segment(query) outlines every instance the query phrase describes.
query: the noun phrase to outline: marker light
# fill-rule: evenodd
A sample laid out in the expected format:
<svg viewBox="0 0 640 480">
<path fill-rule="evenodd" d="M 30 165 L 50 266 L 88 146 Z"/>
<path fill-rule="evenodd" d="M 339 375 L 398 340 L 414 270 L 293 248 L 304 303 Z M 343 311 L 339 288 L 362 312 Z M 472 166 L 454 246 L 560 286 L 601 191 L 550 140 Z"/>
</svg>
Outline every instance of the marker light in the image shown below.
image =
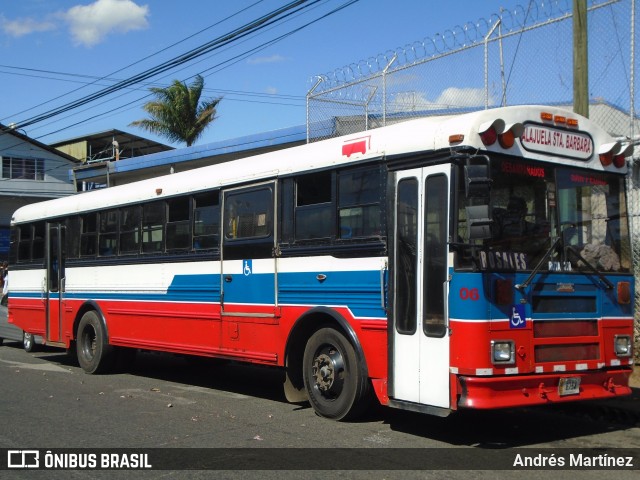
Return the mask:
<svg viewBox="0 0 640 480">
<path fill-rule="evenodd" d="M 611 164 L 613 159 L 613 155 L 611 151 L 610 151 L 606 153 L 601 153 L 599 156 L 601 164 L 606 167 L 610 165 Z"/>
<path fill-rule="evenodd" d="M 553 116 L 551 113 L 547 112 L 541 112 L 540 116 L 542 121 L 551 121 L 553 120 Z"/>
<path fill-rule="evenodd" d="M 515 124 L 506 125 L 503 133 L 498 136 L 498 140 L 502 148 L 508 149 L 512 147 L 515 143 L 515 139 L 520 137 L 524 131 L 524 126 L 520 123 L 513 123 Z"/>
<path fill-rule="evenodd" d="M 488 129 L 482 133 L 480 133 L 480 137 L 482 142 L 485 146 L 489 146 L 494 144 L 497 140 L 498 136 L 497 132 L 493 126 Z"/>
<path fill-rule="evenodd" d="M 495 300 L 496 304 L 501 305 L 509 305 L 513 304 L 514 290 L 512 281 L 509 279 L 496 279 L 495 284 Z"/>
<path fill-rule="evenodd" d="M 492 362 L 495 364 L 512 364 L 515 362 L 514 347 L 514 342 L 511 340 L 492 340 L 491 342 Z"/>
<path fill-rule="evenodd" d="M 609 166 L 613 162 L 613 158 L 616 154 L 620 153 L 621 145 L 619 142 L 612 142 L 601 146 L 598 152 L 600 161 L 603 166 Z"/>
<path fill-rule="evenodd" d="M 498 118 L 494 120 L 486 122 L 480 125 L 478 129 L 478 133 L 480 136 L 482 143 L 486 146 L 490 146 L 494 144 L 498 138 L 498 135 L 505 131 L 505 123 L 503 119 Z"/>
<path fill-rule="evenodd" d="M 634 146 L 630 143 L 626 144 L 621 144 L 619 149 L 614 156 L 613 160 L 613 164 L 618 168 L 622 168 L 626 166 L 626 157 L 631 156 L 634 150 Z"/>
<path fill-rule="evenodd" d="M 617 299 L 619 304 L 627 305 L 631 303 L 631 294 L 630 283 L 625 281 L 617 282 Z"/>
<path fill-rule="evenodd" d="M 566 122 L 566 116 L 556 115 L 554 117 L 554 122 L 557 124 L 565 124 Z"/>
<path fill-rule="evenodd" d="M 454 134 L 449 136 L 449 141 L 450 145 L 459 143 L 463 142 L 464 138 L 464 135 L 462 134 Z"/>
<path fill-rule="evenodd" d="M 632 346 L 631 337 L 628 335 L 614 335 L 614 350 L 616 355 L 622 357 L 630 357 L 632 353 Z"/>
<path fill-rule="evenodd" d="M 626 162 L 626 160 L 623 154 L 618 154 L 613 157 L 613 163 L 616 168 L 621 168 L 625 166 Z"/>
<path fill-rule="evenodd" d="M 515 141 L 515 138 L 513 130 L 509 130 L 498 136 L 498 140 L 501 147 L 506 149 L 510 148 L 514 145 Z"/>
<path fill-rule="evenodd" d="M 576 128 L 579 126 L 578 121 L 577 119 L 569 118 L 567 120 L 567 126 Z"/>
</svg>

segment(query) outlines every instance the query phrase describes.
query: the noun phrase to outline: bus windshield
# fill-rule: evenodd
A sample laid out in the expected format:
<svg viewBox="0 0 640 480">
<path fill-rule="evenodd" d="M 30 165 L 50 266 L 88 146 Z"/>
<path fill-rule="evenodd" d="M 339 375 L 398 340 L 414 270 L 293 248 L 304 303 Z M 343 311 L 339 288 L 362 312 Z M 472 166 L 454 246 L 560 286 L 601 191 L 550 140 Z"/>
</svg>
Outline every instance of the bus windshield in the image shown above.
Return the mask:
<svg viewBox="0 0 640 480">
<path fill-rule="evenodd" d="M 527 162 L 517 159 L 491 158 L 491 177 L 492 181 L 489 205 L 491 216 L 490 238 L 469 240 L 465 209 L 471 201 L 465 197 L 464 188 L 458 188 L 460 202 L 457 238 L 467 244 L 473 244 L 475 248 L 459 250 L 457 265 L 462 268 L 474 267 L 494 271 L 531 271 L 541 262 L 539 271 L 629 272 L 631 265 L 631 248 L 628 228 L 624 176 L 548 164 Z"/>
</svg>

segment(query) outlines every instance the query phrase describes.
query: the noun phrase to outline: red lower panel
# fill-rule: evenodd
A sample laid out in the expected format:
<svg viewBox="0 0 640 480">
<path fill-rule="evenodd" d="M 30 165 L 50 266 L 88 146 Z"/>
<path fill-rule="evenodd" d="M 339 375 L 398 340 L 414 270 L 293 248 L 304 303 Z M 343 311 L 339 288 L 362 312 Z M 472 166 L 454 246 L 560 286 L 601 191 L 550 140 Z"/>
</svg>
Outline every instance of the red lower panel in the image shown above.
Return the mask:
<svg viewBox="0 0 640 480">
<path fill-rule="evenodd" d="M 283 366 L 285 349 L 293 327 L 312 307 L 308 306 L 289 306 L 275 309 L 273 305 L 225 305 L 225 311 L 221 311 L 220 305 L 208 303 L 149 302 L 101 300 L 96 302 L 105 317 L 108 337 L 113 345 L 179 353 L 231 358 L 241 361 Z M 387 322 L 383 319 L 355 320 L 347 307 L 333 309 L 349 323 L 362 347 L 370 378 L 387 379 Z M 45 305 L 40 299 L 17 299 L 11 303 L 10 315 L 11 321 L 24 330 L 39 335 L 44 335 L 46 331 Z M 74 325 L 79 319 L 84 300 L 64 299 L 62 311 L 63 315 L 60 338 L 67 343 L 73 340 Z"/>
</svg>

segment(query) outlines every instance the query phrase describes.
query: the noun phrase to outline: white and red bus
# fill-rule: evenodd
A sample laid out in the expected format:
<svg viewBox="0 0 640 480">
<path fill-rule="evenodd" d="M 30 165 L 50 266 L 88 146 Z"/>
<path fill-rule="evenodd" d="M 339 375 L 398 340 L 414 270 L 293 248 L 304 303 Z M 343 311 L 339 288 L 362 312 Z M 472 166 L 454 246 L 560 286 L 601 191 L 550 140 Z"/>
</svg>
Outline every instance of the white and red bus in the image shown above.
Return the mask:
<svg viewBox="0 0 640 480">
<path fill-rule="evenodd" d="M 340 420 L 358 414 L 373 395 L 384 405 L 444 415 L 461 408 L 491 409 L 615 397 L 631 393 L 628 383 L 633 363 L 633 278 L 625 183 L 629 147 L 616 141 L 590 120 L 554 107 L 520 106 L 408 121 L 382 128 L 119 186 L 26 206 L 16 211 L 12 221 L 10 322 L 56 346 L 75 349 L 81 367 L 90 374 L 109 370 L 116 358 L 141 348 L 276 366 L 286 371 L 285 392 L 291 402 L 309 401 L 319 415 Z"/>
</svg>

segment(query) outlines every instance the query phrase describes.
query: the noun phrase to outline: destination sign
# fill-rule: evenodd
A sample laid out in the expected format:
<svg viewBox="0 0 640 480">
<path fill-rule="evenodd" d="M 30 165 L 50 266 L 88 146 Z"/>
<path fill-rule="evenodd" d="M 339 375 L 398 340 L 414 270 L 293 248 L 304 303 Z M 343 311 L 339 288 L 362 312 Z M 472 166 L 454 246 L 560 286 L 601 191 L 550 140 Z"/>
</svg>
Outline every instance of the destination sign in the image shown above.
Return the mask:
<svg viewBox="0 0 640 480">
<path fill-rule="evenodd" d="M 524 130 L 520 140 L 523 147 L 529 151 L 578 159 L 583 160 L 588 160 L 594 154 L 594 146 L 592 138 L 587 134 L 582 132 L 559 129 L 543 125 L 529 123 L 524 125 Z"/>
<path fill-rule="evenodd" d="M 481 270 L 508 270 L 523 271 L 528 269 L 528 261 L 526 253 L 511 251 L 480 251 L 478 260 Z"/>
</svg>

